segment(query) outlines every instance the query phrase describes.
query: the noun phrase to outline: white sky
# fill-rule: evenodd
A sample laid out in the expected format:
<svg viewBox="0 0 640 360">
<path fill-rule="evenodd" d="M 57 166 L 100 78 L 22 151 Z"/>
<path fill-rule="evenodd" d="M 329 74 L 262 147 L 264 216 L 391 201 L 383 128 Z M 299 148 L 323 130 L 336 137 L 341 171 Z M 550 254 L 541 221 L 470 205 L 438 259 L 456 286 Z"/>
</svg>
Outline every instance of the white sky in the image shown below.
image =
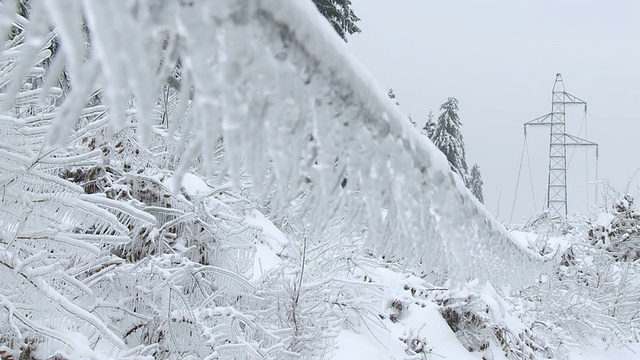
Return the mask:
<svg viewBox="0 0 640 360">
<path fill-rule="evenodd" d="M 393 88 L 404 111 L 422 125 L 430 109 L 439 115 L 439 107 L 450 95 L 458 98 L 469 167 L 476 162 L 480 165 L 484 182 L 485 204 L 490 211 L 499 210 L 499 219 L 508 220 L 511 211 L 523 140 L 523 123 L 551 111 L 551 92 L 556 73 L 561 71 L 568 92 L 588 102 L 588 138 L 600 144 L 600 178 L 607 178 L 616 188 L 623 189 L 640 165 L 640 1 L 632 0 L 545 0 L 527 1 L 513 0 L 453 1 L 390 0 L 352 0 L 354 10 L 361 20 L 362 33 L 350 37 L 348 46 L 375 77 L 383 89 Z M 534 213 L 531 178 L 538 211 L 542 208 L 547 182 L 548 128 L 539 127 L 529 130 L 528 143 L 533 176 L 530 178 L 526 158 L 523 166 L 513 222 Z M 583 212 L 586 208 L 586 170 L 592 182 L 595 178 L 594 150 L 577 149 L 568 170 L 569 210 Z M 584 118 L 581 107 L 567 111 L 567 132 L 578 135 Z M 632 183 L 630 193 L 640 193 L 640 174 Z M 589 189 L 590 202 L 594 200 L 594 186 Z M 583 127 L 580 137 L 586 137 Z"/>
</svg>

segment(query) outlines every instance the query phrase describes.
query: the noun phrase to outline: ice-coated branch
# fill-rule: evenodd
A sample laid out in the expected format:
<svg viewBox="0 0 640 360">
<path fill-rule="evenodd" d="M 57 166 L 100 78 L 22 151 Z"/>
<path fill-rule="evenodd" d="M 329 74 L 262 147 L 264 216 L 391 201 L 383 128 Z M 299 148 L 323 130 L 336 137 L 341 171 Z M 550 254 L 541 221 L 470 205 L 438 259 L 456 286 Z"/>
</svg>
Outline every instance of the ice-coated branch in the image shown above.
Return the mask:
<svg viewBox="0 0 640 360">
<path fill-rule="evenodd" d="M 277 0 L 222 1 L 167 1 L 153 5 L 129 1 L 108 3 L 82 2 L 68 16 L 63 12 L 37 12 L 50 27 L 64 29 L 57 35 L 68 63 L 86 80 L 71 89 L 54 120 L 52 134 L 59 145 L 70 133 L 74 116 L 79 117 L 87 98 L 97 89 L 103 89 L 105 105 L 109 106 L 112 131 L 135 123 L 138 137 L 150 140 L 156 133 L 174 144 L 178 182 L 197 157 L 210 175 L 219 169 L 215 154 L 223 142 L 225 153 L 222 169 L 238 187 L 241 170 L 245 168 L 256 183 L 255 191 L 268 195 L 271 208 L 276 212 L 287 209 L 301 193 L 300 214 L 321 229 L 331 219 L 342 218 L 354 227 L 367 227 L 371 249 L 426 269 L 441 267 L 455 279 L 476 278 L 517 285 L 532 280 L 549 265 L 516 244 L 509 233 L 479 204 L 455 175 L 438 149 L 409 125 L 384 92 L 355 59 L 310 2 Z M 161 120 L 149 109 L 174 71 L 188 86 L 172 87 L 178 94 L 180 113 L 171 113 L 171 132 L 160 132 Z M 92 47 L 83 62 L 77 63 L 85 36 L 64 37 L 74 25 L 59 23 L 78 21 L 80 12 L 85 14 Z M 17 69 L 12 85 L 20 82 L 31 62 Z M 6 108 L 15 95 L 10 92 L 0 99 Z M 104 210 L 105 218 L 113 217 Z"/>
</svg>

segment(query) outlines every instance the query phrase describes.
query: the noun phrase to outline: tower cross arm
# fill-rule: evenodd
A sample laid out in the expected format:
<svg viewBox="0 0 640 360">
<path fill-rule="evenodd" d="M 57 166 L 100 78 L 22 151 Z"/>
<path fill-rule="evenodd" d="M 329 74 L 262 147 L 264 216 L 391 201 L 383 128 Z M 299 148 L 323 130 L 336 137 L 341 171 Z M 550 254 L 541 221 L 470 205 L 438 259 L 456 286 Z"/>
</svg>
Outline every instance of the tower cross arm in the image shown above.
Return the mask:
<svg viewBox="0 0 640 360">
<path fill-rule="evenodd" d="M 586 101 L 583 100 L 565 91 L 564 93 L 566 98 L 565 103 L 569 103 L 582 104 L 586 105 L 587 104 Z"/>
<path fill-rule="evenodd" d="M 565 97 L 565 99 L 564 103 L 567 104 L 573 104 L 584 105 L 584 109 L 586 113 L 587 109 L 587 105 L 586 101 L 583 100 L 565 91 L 564 93 Z"/>
<path fill-rule="evenodd" d="M 549 125 L 553 123 L 549 120 L 552 119 L 553 113 L 549 113 L 544 115 L 543 115 L 525 123 L 525 127 L 529 125 Z"/>
<path fill-rule="evenodd" d="M 572 146 L 594 146 L 596 150 L 596 158 L 598 155 L 599 150 L 599 145 L 596 143 L 576 136 L 564 133 L 565 142 L 561 145 Z"/>
<path fill-rule="evenodd" d="M 553 122 L 553 113 L 550 113 L 543 115 L 525 123 L 524 124 L 524 130 L 525 136 L 527 133 L 527 126 L 536 125 L 547 125 L 558 124 L 557 122 Z"/>
</svg>

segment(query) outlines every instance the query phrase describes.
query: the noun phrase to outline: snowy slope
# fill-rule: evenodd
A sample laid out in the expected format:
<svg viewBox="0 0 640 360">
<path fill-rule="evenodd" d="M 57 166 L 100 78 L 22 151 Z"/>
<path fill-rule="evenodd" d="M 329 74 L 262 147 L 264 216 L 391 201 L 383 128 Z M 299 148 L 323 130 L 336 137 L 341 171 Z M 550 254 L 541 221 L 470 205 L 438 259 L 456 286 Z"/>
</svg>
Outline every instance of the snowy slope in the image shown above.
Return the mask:
<svg viewBox="0 0 640 360">
<path fill-rule="evenodd" d="M 477 339 L 488 344 L 486 350 L 469 352 L 460 339 L 460 333 L 455 333 L 442 315 L 444 307 L 437 299 L 455 299 L 476 298 L 476 309 L 485 306 L 489 323 L 515 334 L 523 333 L 529 325 L 525 325 L 526 314 L 523 307 L 514 305 L 522 301 L 516 297 L 507 297 L 489 284 L 476 281 L 469 282 L 454 292 L 450 292 L 444 288 L 436 288 L 425 281 L 387 263 L 373 263 L 355 270 L 356 275 L 380 287 L 382 292 L 365 300 L 373 301 L 380 321 L 368 320 L 356 323 L 343 322 L 331 351 L 326 351 L 327 358 L 344 360 L 359 359 L 440 359 L 473 360 L 490 359 L 497 360 L 510 359 L 491 331 L 483 333 L 485 337 Z M 618 359 L 625 360 L 636 359 L 640 345 L 631 343 L 621 348 L 591 337 L 588 341 L 580 341 L 562 348 L 554 348 L 553 352 L 558 359 L 585 360 Z M 290 241 L 284 233 L 259 211 L 254 210 L 244 218 L 246 222 L 263 229 L 265 242 L 258 247 L 256 259 L 264 259 L 256 267 L 262 266 L 264 274 L 284 261 L 280 254 Z M 513 235 L 526 246 L 535 247 L 541 236 L 531 232 L 517 232 Z M 565 250 L 570 241 L 567 236 L 558 236 L 549 240 L 550 246 Z M 517 344 L 511 343 L 509 348 L 518 350 Z M 261 275 L 254 275 L 254 281 L 259 282 Z M 417 353 L 407 349 L 420 349 Z"/>
</svg>

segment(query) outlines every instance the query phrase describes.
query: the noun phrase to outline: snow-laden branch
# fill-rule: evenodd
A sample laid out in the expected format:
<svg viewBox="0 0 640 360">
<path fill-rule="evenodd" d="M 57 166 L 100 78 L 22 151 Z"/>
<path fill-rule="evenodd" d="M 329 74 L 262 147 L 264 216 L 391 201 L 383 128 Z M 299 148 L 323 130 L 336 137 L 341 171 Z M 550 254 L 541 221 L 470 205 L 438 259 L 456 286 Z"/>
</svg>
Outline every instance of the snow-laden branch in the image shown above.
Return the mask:
<svg viewBox="0 0 640 360">
<path fill-rule="evenodd" d="M 67 11 L 48 11 L 69 2 L 34 2 L 32 13 L 45 23 L 25 33 L 43 41 L 51 28 L 61 29 L 57 35 L 71 79 L 70 91 L 54 118 L 50 141 L 62 145 L 83 113 L 82 107 L 97 89 L 101 89 L 113 131 L 136 124 L 141 144 L 150 143 L 155 135 L 174 143 L 172 148 L 177 184 L 196 158 L 210 175 L 219 170 L 217 157 L 220 143 L 224 143 L 225 155 L 223 167 L 236 185 L 245 168 L 256 184 L 255 190 L 266 195 L 274 211 L 290 209 L 296 198 L 300 216 L 320 229 L 332 219 L 341 218 L 354 227 L 367 227 L 370 246 L 378 253 L 403 259 L 408 265 L 418 264 L 426 270 L 438 266 L 457 279 L 472 277 L 517 285 L 534 279 L 549 264 L 515 244 L 510 234 L 479 204 L 450 169 L 446 159 L 431 142 L 419 134 L 392 103 L 309 2 L 281 0 L 168 1 L 150 4 L 133 1 L 103 2 L 77 2 Z M 178 93 L 164 118 L 154 116 L 153 105 L 166 84 Z M 26 48 L 15 76 L 21 77 L 42 58 L 40 49 Z M 91 52 L 86 50 L 87 37 L 81 34 L 83 18 L 91 36 Z M 16 96 L 10 92 L 0 98 L 5 109 Z"/>
<path fill-rule="evenodd" d="M 310 3 L 268 0 L 242 7 L 232 5 L 212 16 L 222 20 L 225 37 L 218 45 L 225 57 L 220 66 L 226 72 L 242 68 L 232 83 L 241 89 L 220 96 L 235 105 L 233 98 L 239 96 L 249 103 L 245 113 L 236 114 L 222 107 L 222 113 L 233 113 L 222 118 L 223 132 L 243 145 L 230 147 L 242 151 L 254 176 L 262 178 L 254 163 L 256 154 L 250 151 L 253 142 L 263 146 L 273 162 L 277 191 L 286 192 L 285 182 L 278 183 L 278 176 L 294 182 L 307 172 L 313 184 L 305 207 L 319 223 L 323 223 L 322 214 L 341 214 L 339 207 L 345 205 L 354 211 L 345 215 L 369 221 L 371 244 L 386 252 L 394 252 L 410 261 L 420 261 L 425 265 L 444 265 L 454 277 L 478 277 L 504 283 L 516 283 L 536 276 L 544 265 L 539 258 L 516 245 L 512 237 L 476 200 L 452 172 L 445 158 L 432 143 L 413 129 L 372 78 L 350 54 L 344 43 L 338 40 Z M 283 139 L 256 139 L 256 134 L 239 134 L 238 129 L 262 129 Z M 288 150 L 279 146 L 288 139 L 295 145 Z M 271 96 L 265 103 L 255 98 L 258 94 Z M 225 124 L 225 120 L 237 120 L 241 125 Z M 337 185 L 344 179 L 348 183 L 343 189 Z M 276 90 L 257 89 L 268 84 Z M 254 114 L 262 105 L 267 111 Z M 343 203 L 335 198 L 350 197 Z M 267 48 L 267 54 L 254 52 Z M 265 72 L 278 74 L 270 78 Z M 268 108 L 278 109 L 271 115 Z M 296 165 L 306 159 L 306 165 Z M 240 38 L 254 40 L 239 42 Z M 280 131 L 268 131 L 272 127 Z"/>
</svg>

